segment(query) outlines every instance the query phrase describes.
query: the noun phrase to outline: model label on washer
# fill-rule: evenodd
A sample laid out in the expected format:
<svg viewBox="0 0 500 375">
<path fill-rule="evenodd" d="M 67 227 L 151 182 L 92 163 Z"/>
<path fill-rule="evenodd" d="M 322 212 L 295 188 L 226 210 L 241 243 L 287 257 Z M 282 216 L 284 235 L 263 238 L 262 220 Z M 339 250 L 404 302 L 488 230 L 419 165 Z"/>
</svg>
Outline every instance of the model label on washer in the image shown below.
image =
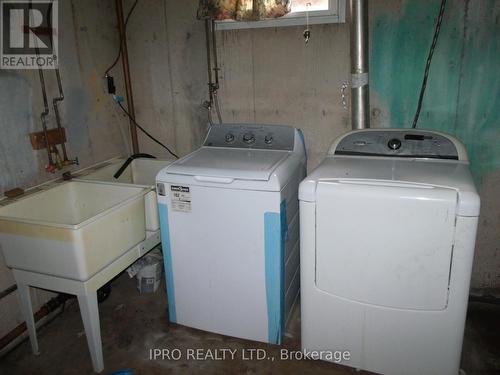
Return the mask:
<svg viewBox="0 0 500 375">
<path fill-rule="evenodd" d="M 171 193 L 172 191 L 171 198 L 172 208 L 174 211 L 187 212 L 191 212 L 191 197 L 190 188 L 185 186 L 181 186 L 171 185 Z"/>
</svg>

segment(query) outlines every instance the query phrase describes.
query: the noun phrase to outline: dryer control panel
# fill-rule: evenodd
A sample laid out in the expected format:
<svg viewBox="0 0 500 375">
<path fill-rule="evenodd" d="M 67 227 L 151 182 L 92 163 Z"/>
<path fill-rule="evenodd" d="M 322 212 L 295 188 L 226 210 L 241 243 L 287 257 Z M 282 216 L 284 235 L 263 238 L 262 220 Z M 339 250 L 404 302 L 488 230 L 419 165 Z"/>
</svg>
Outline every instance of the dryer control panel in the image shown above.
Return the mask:
<svg viewBox="0 0 500 375">
<path fill-rule="evenodd" d="M 295 129 L 292 127 L 280 125 L 248 124 L 215 124 L 211 126 L 203 146 L 215 147 L 244 148 L 274 150 L 282 150 L 291 151 L 294 149 L 295 137 Z"/>
<path fill-rule="evenodd" d="M 459 160 L 459 154 L 455 142 L 452 138 L 440 133 L 421 130 L 395 130 L 369 129 L 371 130 L 356 131 L 348 134 L 341 139 L 336 145 L 334 150 L 330 149 L 330 154 L 341 155 L 383 156 L 446 159 Z"/>
</svg>

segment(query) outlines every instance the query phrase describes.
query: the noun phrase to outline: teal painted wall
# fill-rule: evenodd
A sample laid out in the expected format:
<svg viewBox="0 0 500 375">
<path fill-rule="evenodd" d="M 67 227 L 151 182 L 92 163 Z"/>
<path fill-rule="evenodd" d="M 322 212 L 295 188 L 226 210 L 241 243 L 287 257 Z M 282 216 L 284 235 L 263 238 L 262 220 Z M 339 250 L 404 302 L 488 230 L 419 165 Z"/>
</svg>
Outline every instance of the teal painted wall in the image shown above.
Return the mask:
<svg viewBox="0 0 500 375">
<path fill-rule="evenodd" d="M 457 114 L 454 130 L 458 137 L 465 140 L 475 175 L 481 184 L 482 178 L 492 171 L 500 169 L 500 26 L 500 2 L 491 0 L 468 2 L 465 25 L 461 69 L 461 77 L 459 90 Z"/>
<path fill-rule="evenodd" d="M 448 0 L 439 40 L 434 55 L 418 127 L 442 131 L 455 135 L 464 142 L 467 149 L 473 174 L 481 196 L 481 211 L 476 246 L 472 284 L 474 288 L 500 290 L 500 0 Z M 387 0 L 370 2 L 370 19 L 371 45 L 370 78 L 372 117 L 372 127 L 411 127 L 417 103 L 427 57 L 441 0 Z"/>
<path fill-rule="evenodd" d="M 466 144 L 476 182 L 481 186 L 485 175 L 500 168 L 500 73 L 500 2 L 493 0 L 448 0 L 439 40 L 434 55 L 418 127 L 444 131 L 455 135 Z M 389 12 L 387 7 L 381 6 L 382 2 L 373 2 L 371 53 L 371 90 L 379 105 L 388 113 L 387 123 L 380 125 L 392 127 L 410 127 L 414 116 L 428 52 L 433 35 L 435 22 L 440 6 L 440 0 L 427 0 L 423 1 L 408 0 L 399 2 Z"/>
</svg>

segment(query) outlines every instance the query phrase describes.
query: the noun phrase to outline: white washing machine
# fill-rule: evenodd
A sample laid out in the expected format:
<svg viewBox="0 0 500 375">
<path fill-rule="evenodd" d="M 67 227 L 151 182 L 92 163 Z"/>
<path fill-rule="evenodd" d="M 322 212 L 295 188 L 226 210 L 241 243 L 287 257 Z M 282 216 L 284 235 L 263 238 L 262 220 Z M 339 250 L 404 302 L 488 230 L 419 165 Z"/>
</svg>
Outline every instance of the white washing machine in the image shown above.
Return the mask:
<svg viewBox="0 0 500 375">
<path fill-rule="evenodd" d="M 250 124 L 226 124 L 212 126 L 202 147 L 165 168 L 157 175 L 157 187 L 169 309 L 169 318 L 171 322 L 203 330 L 236 337 L 277 344 L 281 343 L 284 328 L 299 294 L 299 252 L 298 184 L 305 177 L 306 159 L 303 139 L 299 130 L 285 126 Z"/>
<path fill-rule="evenodd" d="M 458 375 L 480 203 L 470 172 L 465 149 L 457 139 L 448 135 L 431 131 L 394 129 L 372 129 L 350 132 L 333 143 L 325 160 L 301 183 L 299 188 L 301 241 L 301 300 L 302 348 L 306 350 L 328 351 L 345 350 L 350 352 L 350 358 L 341 362 L 348 366 L 385 374 Z"/>
</svg>

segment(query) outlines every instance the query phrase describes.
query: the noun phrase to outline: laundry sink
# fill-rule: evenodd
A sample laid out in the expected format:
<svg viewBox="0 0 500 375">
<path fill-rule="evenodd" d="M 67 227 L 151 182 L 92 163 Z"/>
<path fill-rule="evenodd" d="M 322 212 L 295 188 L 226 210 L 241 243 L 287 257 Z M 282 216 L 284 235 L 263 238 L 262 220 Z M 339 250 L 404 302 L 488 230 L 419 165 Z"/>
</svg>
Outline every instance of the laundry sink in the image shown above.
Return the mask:
<svg viewBox="0 0 500 375">
<path fill-rule="evenodd" d="M 10 204 L 0 208 L 0 241 L 7 267 L 83 281 L 87 280 L 132 247 L 146 238 L 144 210 L 144 198 L 152 189 L 147 187 L 117 185 L 71 181 L 29 195 Z"/>
<path fill-rule="evenodd" d="M 115 178 L 114 175 L 127 159 L 118 158 L 114 160 L 108 165 L 87 174 L 85 172 L 75 178 L 76 181 L 81 180 L 92 181 L 109 184 L 130 185 L 149 187 L 153 188 L 145 197 L 145 206 L 146 228 L 149 231 L 156 231 L 160 229 L 156 194 L 154 190 L 156 176 L 160 170 L 170 164 L 174 160 L 147 159 L 149 158 L 134 159 L 118 178 Z"/>
</svg>

